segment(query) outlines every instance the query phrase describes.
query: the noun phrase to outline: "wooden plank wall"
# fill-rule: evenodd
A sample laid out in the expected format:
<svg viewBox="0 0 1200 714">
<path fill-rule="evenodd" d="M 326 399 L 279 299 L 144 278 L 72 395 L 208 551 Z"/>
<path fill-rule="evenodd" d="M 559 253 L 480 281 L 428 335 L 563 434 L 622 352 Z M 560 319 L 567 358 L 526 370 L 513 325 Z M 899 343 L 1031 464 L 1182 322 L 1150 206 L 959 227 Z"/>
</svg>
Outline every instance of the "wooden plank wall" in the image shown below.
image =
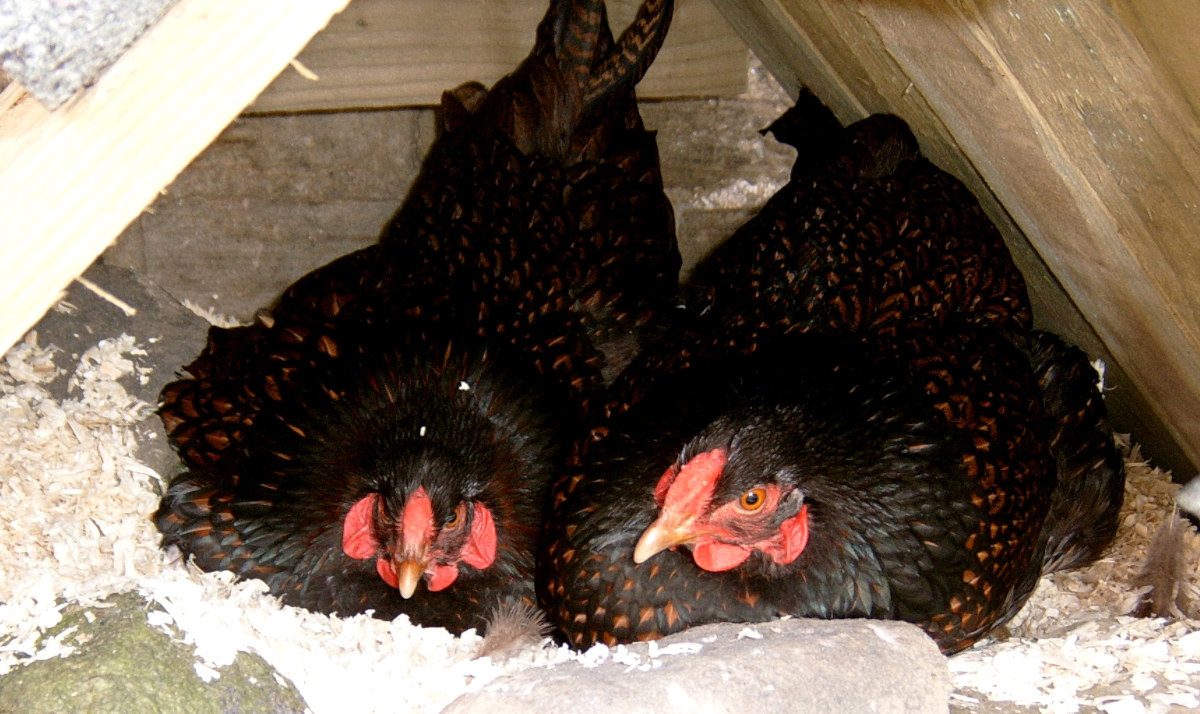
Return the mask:
<svg viewBox="0 0 1200 714">
<path fill-rule="evenodd" d="M 297 58 L 304 71 L 288 71 L 280 75 L 249 109 L 260 112 L 386 107 L 438 104 L 443 91 L 472 78 L 489 86 L 524 60 L 533 44 L 536 27 L 547 4 L 517 0 L 456 0 L 451 5 L 442 0 L 354 0 Z M 669 97 L 730 95 L 746 89 L 746 47 L 709 1 L 678 0 L 667 42 L 638 89 L 640 97 Z M 610 24 L 618 34 L 633 18 L 641 0 L 608 0 Z"/>
<path fill-rule="evenodd" d="M 1197 34 L 1171 26 L 1173 19 L 1198 14 L 1185 0 L 1132 1 L 1119 13 L 1105 0 L 1058 0 L 1052 3 L 980 0 L 714 0 L 720 9 L 789 90 L 808 83 L 848 121 L 876 111 L 893 111 L 909 121 L 933 160 L 967 181 L 1004 229 L 1020 265 L 1030 277 L 1042 322 L 1096 353 L 1106 354 L 1117 380 L 1109 401 L 1120 427 L 1131 430 L 1156 458 L 1186 479 L 1200 460 L 1200 251 L 1196 250 L 1200 211 L 1200 124 L 1185 87 L 1195 85 L 1195 75 L 1165 69 L 1182 57 L 1195 58 Z M 1158 43 L 1149 53 L 1143 43 Z"/>
<path fill-rule="evenodd" d="M 437 130 L 434 110 L 414 109 L 254 115 L 241 118 L 225 130 L 104 253 L 104 262 L 129 268 L 181 299 L 246 322 L 299 276 L 343 254 L 372 243 L 405 196 Z M 785 110 L 787 96 L 757 74 L 752 89 L 735 97 L 640 102 L 642 117 L 656 132 L 665 188 L 674 208 L 685 270 L 739 225 L 787 179 L 795 151 L 757 133 Z"/>
</svg>

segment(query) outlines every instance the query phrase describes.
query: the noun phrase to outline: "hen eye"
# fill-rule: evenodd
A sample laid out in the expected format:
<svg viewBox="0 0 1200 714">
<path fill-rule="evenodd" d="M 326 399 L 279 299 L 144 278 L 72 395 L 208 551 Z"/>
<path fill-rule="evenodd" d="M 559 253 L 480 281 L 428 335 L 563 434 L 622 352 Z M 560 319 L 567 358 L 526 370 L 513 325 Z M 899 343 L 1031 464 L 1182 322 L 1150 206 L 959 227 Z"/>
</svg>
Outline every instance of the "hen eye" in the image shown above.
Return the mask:
<svg viewBox="0 0 1200 714">
<path fill-rule="evenodd" d="M 443 524 L 443 529 L 450 529 L 455 528 L 462 522 L 462 508 L 460 507 L 455 509 L 453 513 L 447 517 Z"/>
<path fill-rule="evenodd" d="M 764 488 L 754 488 L 742 494 L 739 501 L 741 508 L 747 511 L 755 511 L 761 508 L 766 501 L 766 494 Z"/>
</svg>

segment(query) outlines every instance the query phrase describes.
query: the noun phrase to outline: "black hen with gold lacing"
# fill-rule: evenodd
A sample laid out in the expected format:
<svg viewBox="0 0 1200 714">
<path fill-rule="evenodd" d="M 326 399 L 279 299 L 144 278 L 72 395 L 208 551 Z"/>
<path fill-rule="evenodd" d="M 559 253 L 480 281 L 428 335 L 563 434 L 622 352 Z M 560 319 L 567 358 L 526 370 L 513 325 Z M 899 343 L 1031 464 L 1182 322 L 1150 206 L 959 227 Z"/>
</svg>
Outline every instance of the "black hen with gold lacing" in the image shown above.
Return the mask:
<svg viewBox="0 0 1200 714">
<path fill-rule="evenodd" d="M 344 615 L 372 609 L 378 617 L 406 613 L 416 622 L 459 630 L 482 625 L 488 603 L 511 596 L 532 600 L 532 553 L 548 474 L 563 461 L 562 443 L 592 410 L 608 373 L 619 368 L 656 311 L 674 297 L 679 263 L 671 207 L 662 190 L 655 137 L 642 126 L 633 89 L 660 47 L 673 10 L 670 0 L 648 0 L 620 39 L 611 37 L 603 1 L 554 0 L 538 29 L 534 50 L 520 66 L 490 89 L 471 82 L 443 95 L 442 128 L 408 196 L 377 242 L 299 278 L 251 327 L 211 330 L 207 347 L 162 394 L 160 414 L 186 469 L 171 485 L 155 518 L 167 545 L 176 545 L 204 569 L 225 569 L 264 580 L 289 603 Z"/>
<path fill-rule="evenodd" d="M 800 151 L 790 182 L 693 273 L 685 313 L 614 383 L 605 412 L 580 448 L 583 458 L 552 485 L 551 511 L 539 551 L 538 597 L 560 636 L 576 647 L 654 638 L 711 621 L 761 621 L 780 616 L 893 618 L 919 623 L 947 653 L 966 647 L 1015 615 L 1042 574 L 1091 561 L 1111 541 L 1123 495 L 1123 466 L 1109 429 L 1095 371 L 1081 352 L 1049 334 L 1033 331 L 1024 282 L 997 232 L 965 187 L 921 157 L 905 123 L 880 114 L 845 128 L 809 93 L 771 130 Z"/>
</svg>

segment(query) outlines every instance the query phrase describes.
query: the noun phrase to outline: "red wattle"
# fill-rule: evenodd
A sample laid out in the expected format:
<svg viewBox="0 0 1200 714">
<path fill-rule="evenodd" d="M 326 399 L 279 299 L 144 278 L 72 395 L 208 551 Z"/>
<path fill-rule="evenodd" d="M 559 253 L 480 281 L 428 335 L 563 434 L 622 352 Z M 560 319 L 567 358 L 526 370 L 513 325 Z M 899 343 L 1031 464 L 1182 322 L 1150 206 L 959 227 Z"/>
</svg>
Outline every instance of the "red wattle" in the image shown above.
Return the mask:
<svg viewBox="0 0 1200 714">
<path fill-rule="evenodd" d="M 703 541 L 693 546 L 693 557 L 698 566 L 710 572 L 722 572 L 736 567 L 745 561 L 752 551 L 747 547 L 712 541 Z"/>
<path fill-rule="evenodd" d="M 495 559 L 497 551 L 498 539 L 493 517 L 490 510 L 477 501 L 474 505 L 474 513 L 469 537 L 461 552 L 460 559 L 465 563 L 481 570 L 491 566 Z"/>
<path fill-rule="evenodd" d="M 372 517 L 378 498 L 378 494 L 371 494 L 357 501 L 351 508 L 344 519 L 342 544 L 343 550 L 349 557 L 357 559 L 365 559 L 374 556 L 378 548 L 378 544 L 372 533 Z"/>
<path fill-rule="evenodd" d="M 426 572 L 425 578 L 428 589 L 432 592 L 436 592 L 444 589 L 450 586 L 456 579 L 459 573 L 458 568 L 456 564 L 439 565 L 435 564 Z"/>
<path fill-rule="evenodd" d="M 376 568 L 379 575 L 388 585 L 394 588 L 398 588 L 398 577 L 390 560 L 386 558 L 378 558 L 376 562 Z"/>
</svg>

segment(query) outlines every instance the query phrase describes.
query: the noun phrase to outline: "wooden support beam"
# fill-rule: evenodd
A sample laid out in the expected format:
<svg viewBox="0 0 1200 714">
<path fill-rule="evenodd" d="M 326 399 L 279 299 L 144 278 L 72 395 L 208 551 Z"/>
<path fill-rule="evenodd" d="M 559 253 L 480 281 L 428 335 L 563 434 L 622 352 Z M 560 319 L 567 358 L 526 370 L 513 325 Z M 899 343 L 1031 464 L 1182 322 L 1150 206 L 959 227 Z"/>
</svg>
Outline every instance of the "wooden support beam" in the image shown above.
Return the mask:
<svg viewBox="0 0 1200 714">
<path fill-rule="evenodd" d="M 1200 131 L 1177 78 L 1167 76 L 1104 0 L 1065 0 L 1051 4 L 998 0 L 907 0 L 901 3 L 866 0 L 715 0 L 720 9 L 787 87 L 810 84 L 848 121 L 874 111 L 892 111 L 910 122 L 930 157 L 970 185 L 999 224 L 1032 284 L 1043 322 L 1094 352 L 1105 350 L 1126 380 L 1109 398 L 1120 419 L 1165 464 L 1190 477 L 1200 459 L 1200 254 L 1194 249 L 1200 218 Z"/>
<path fill-rule="evenodd" d="M 1195 61 L 1200 52 L 1200 35 L 1194 30 L 1200 27 L 1200 3 L 1187 0 L 1121 0 L 1112 4 L 1112 8 L 1124 25 L 1141 43 L 1149 57 L 1157 62 L 1160 74 L 1175 79 L 1180 92 L 1196 115 L 1200 117 L 1200 64 Z"/>
<path fill-rule="evenodd" d="M 3 222 L 0 268 L 0 352 L 7 350 L 54 302 L 62 289 L 81 273 L 146 205 L 260 93 L 348 0 L 256 0 L 252 2 L 225 2 L 221 0 L 181 0 L 86 92 L 52 114 L 27 97 L 0 114 L 0 218 Z"/>
</svg>

